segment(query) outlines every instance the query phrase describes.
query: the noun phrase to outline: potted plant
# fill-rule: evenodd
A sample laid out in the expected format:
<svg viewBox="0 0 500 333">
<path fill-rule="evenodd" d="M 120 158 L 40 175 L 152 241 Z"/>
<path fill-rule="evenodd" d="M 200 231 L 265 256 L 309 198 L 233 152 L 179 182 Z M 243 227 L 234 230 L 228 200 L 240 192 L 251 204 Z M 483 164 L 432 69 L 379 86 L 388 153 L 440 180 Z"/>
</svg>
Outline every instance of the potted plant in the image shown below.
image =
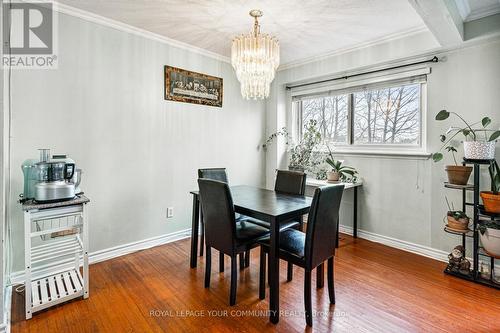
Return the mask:
<svg viewBox="0 0 500 333">
<path fill-rule="evenodd" d="M 465 137 L 464 146 L 464 155 L 466 159 L 493 159 L 495 151 L 495 141 L 500 135 L 500 130 L 490 130 L 486 128 L 491 124 L 491 119 L 488 117 L 483 117 L 481 121 L 470 124 L 458 114 L 454 112 L 450 112 L 446 110 L 440 110 L 434 119 L 441 121 L 448 119 L 451 114 L 452 114 L 459 118 L 466 126 L 460 127 L 450 127 L 445 135 L 440 136 L 441 141 L 444 143 L 440 150 L 447 146 L 457 135 L 461 134 Z M 434 161 L 442 159 L 442 154 L 438 152 L 433 154 Z M 488 132 L 492 132 L 488 138 L 487 134 Z M 481 128 L 477 128 L 478 124 L 481 124 Z M 445 136 L 451 134 L 449 138 Z"/>
<path fill-rule="evenodd" d="M 488 168 L 491 180 L 491 191 L 483 191 L 479 193 L 481 197 L 484 205 L 485 210 L 489 213 L 500 214 L 500 169 L 498 164 L 495 160 L 491 160 Z"/>
<path fill-rule="evenodd" d="M 347 166 L 343 166 L 343 161 L 339 160 L 335 160 L 335 159 L 329 147 L 328 148 L 329 152 L 329 156 L 327 157 L 325 161 L 332 169 L 327 174 L 327 180 L 330 182 L 351 180 L 355 183 L 357 176 L 357 172 L 354 168 Z"/>
<path fill-rule="evenodd" d="M 453 230 L 464 230 L 462 231 L 468 230 L 469 221 L 470 221 L 469 217 L 465 214 L 465 212 L 457 210 L 454 210 L 453 203 L 450 208 L 450 205 L 447 198 L 445 197 L 448 208 L 447 217 L 447 223 L 446 227 Z"/>
<path fill-rule="evenodd" d="M 467 183 L 473 168 L 469 166 L 458 165 L 455 155 L 457 151 L 451 144 L 443 149 L 452 154 L 455 165 L 445 165 L 445 171 L 447 172 L 448 180 L 449 184 L 462 185 L 466 185 Z M 433 160 L 436 162 L 442 159 L 442 153 L 434 153 L 433 156 Z"/>
<path fill-rule="evenodd" d="M 479 232 L 479 236 L 484 249 L 488 254 L 497 258 L 500 259 L 500 221 L 494 220 L 480 220 L 478 226 Z"/>
<path fill-rule="evenodd" d="M 321 133 L 316 129 L 317 122 L 314 120 L 310 120 L 304 127 L 304 133 L 302 138 L 298 144 L 293 146 L 290 150 L 290 157 L 289 170 L 297 170 L 301 171 L 310 170 L 314 168 L 313 151 L 318 147 L 322 140 Z"/>
<path fill-rule="evenodd" d="M 322 140 L 321 134 L 317 129 L 317 121 L 310 119 L 304 126 L 304 133 L 299 143 L 293 146 L 289 151 L 290 160 L 289 165 L 289 170 L 304 171 L 308 170 L 312 171 L 317 164 L 317 162 L 313 157 L 313 152 L 320 144 Z M 290 136 L 286 127 L 283 127 L 278 131 L 270 135 L 266 141 L 262 146 L 265 150 L 277 137 L 281 136 L 285 138 L 287 147 L 291 141 Z"/>
</svg>

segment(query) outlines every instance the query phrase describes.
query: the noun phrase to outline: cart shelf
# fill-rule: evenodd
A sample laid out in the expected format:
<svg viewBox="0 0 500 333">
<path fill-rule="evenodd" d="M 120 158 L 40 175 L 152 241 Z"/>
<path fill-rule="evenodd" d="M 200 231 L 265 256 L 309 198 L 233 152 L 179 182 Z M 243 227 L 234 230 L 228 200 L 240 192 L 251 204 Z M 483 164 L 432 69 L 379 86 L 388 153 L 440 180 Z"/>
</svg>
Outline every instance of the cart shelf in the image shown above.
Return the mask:
<svg viewBox="0 0 500 333">
<path fill-rule="evenodd" d="M 78 297 L 89 298 L 88 247 L 88 223 L 86 211 L 86 205 L 90 200 L 82 195 L 72 200 L 47 204 L 32 202 L 24 202 L 22 207 L 24 212 L 25 283 L 25 313 L 26 319 L 32 318 L 33 313 Z M 49 267 L 40 271 L 44 273 L 33 275 L 42 267 Z"/>
<path fill-rule="evenodd" d="M 84 295 L 84 286 L 83 279 L 79 271 L 75 269 L 70 270 L 45 277 L 31 282 L 31 297 L 32 311 L 35 312 L 52 306 Z"/>
</svg>

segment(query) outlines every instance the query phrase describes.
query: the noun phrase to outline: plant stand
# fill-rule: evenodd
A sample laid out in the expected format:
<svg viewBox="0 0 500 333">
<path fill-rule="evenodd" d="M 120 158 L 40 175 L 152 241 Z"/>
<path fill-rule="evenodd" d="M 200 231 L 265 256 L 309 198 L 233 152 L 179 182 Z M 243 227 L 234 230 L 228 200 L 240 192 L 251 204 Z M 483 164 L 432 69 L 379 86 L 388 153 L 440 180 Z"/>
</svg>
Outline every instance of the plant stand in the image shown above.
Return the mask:
<svg viewBox="0 0 500 333">
<path fill-rule="evenodd" d="M 473 184 L 463 185 L 456 185 L 445 183 L 445 188 L 458 189 L 462 191 L 462 211 L 465 212 L 468 206 L 473 208 L 473 224 L 472 229 L 467 232 L 457 232 L 444 227 L 445 231 L 452 234 L 460 235 L 462 239 L 462 245 L 465 251 L 467 238 L 472 238 L 473 242 L 472 252 L 473 256 L 473 266 L 469 274 L 462 274 L 462 273 L 445 269 L 445 273 L 464 279 L 492 287 L 500 289 L 500 283 L 495 282 L 493 278 L 494 266 L 495 257 L 489 256 L 479 244 L 479 233 L 478 224 L 480 220 L 489 219 L 493 220 L 500 219 L 500 214 L 492 214 L 485 212 L 484 207 L 479 203 L 480 194 L 480 170 L 482 165 L 489 165 L 490 160 L 474 160 L 464 159 L 462 165 L 473 165 Z M 490 259 L 490 278 L 486 279 L 480 276 L 479 267 L 479 257 Z M 473 202 L 467 202 L 466 197 L 467 191 L 473 191 Z"/>
<path fill-rule="evenodd" d="M 26 319 L 31 319 L 33 313 L 81 296 L 85 299 L 89 297 L 88 242 L 88 223 L 86 211 L 86 205 L 90 200 L 82 195 L 72 200 L 53 203 L 38 203 L 31 201 L 23 203 L 22 208 L 24 212 L 25 272 L 25 311 Z M 83 267 L 80 272 L 80 261 L 82 257 Z"/>
</svg>

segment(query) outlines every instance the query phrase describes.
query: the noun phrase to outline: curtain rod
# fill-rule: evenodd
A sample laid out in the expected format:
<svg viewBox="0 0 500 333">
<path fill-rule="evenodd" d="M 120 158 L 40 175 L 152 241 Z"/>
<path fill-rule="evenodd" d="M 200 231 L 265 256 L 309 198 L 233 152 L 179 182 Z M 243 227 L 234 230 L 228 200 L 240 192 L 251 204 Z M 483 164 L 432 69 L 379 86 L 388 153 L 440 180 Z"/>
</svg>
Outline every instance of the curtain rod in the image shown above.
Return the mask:
<svg viewBox="0 0 500 333">
<path fill-rule="evenodd" d="M 427 63 L 437 63 L 439 60 L 437 56 L 435 56 L 431 59 L 425 60 L 417 62 L 386 68 L 375 70 L 359 73 L 345 76 L 328 79 L 319 81 L 289 86 L 287 84 L 286 89 L 289 90 L 293 88 L 294 88 L 317 84 L 323 83 L 350 78 L 363 75 L 371 74 L 384 71 L 396 69 L 415 65 Z"/>
</svg>

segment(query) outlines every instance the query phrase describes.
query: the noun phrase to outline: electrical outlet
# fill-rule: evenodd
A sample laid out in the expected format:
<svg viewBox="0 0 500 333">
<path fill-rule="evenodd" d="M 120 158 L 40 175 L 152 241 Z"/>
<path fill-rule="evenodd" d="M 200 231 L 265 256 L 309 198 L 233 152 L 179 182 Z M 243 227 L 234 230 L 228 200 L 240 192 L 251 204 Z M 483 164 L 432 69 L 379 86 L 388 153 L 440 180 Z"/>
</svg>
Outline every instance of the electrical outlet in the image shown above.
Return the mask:
<svg viewBox="0 0 500 333">
<path fill-rule="evenodd" d="M 168 206 L 167 211 L 166 217 L 168 218 L 172 218 L 174 214 L 174 209 L 173 207 L 169 207 Z"/>
</svg>

